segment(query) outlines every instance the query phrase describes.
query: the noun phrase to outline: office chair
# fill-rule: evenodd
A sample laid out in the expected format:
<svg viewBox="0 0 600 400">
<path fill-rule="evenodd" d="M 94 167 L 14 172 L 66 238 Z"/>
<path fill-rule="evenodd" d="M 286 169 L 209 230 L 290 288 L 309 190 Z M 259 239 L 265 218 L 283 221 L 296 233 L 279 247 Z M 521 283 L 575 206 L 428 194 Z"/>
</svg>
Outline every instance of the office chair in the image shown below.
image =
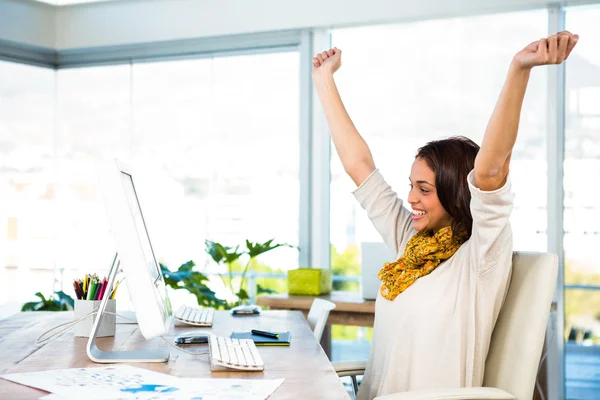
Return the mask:
<svg viewBox="0 0 600 400">
<path fill-rule="evenodd" d="M 326 300 L 315 298 L 312 303 L 307 316 L 307 320 L 318 342 L 320 342 L 330 311 L 336 308 L 335 303 Z"/>
<path fill-rule="evenodd" d="M 511 280 L 508 292 L 494 328 L 486 361 L 483 383 L 483 387 L 469 388 L 458 388 L 411 391 L 377 397 L 376 400 L 411 400 L 456 399 L 467 400 L 471 399 L 528 400 L 532 399 L 548 319 L 558 271 L 558 258 L 550 253 L 516 252 L 513 255 L 513 267 Z M 363 375 L 366 362 L 345 362 L 333 363 L 338 376 L 352 376 L 355 394 L 357 390 L 356 375 Z"/>
</svg>

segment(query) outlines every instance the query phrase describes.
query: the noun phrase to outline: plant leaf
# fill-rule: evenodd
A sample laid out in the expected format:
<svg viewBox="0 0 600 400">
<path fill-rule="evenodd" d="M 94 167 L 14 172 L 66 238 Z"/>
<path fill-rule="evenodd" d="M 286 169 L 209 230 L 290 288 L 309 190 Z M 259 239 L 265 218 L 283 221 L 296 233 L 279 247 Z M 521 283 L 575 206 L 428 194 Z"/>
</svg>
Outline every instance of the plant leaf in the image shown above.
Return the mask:
<svg viewBox="0 0 600 400">
<path fill-rule="evenodd" d="M 287 243 L 279 244 L 272 244 L 275 239 L 271 239 L 263 243 L 258 242 L 254 243 L 246 240 L 246 246 L 248 250 L 247 254 L 252 258 L 256 257 L 262 254 L 282 246 L 289 247 L 295 247 Z"/>
<path fill-rule="evenodd" d="M 232 263 L 240 257 L 245 252 L 238 252 L 240 246 L 236 246 L 235 249 L 229 249 L 232 250 L 227 252 L 225 257 L 225 261 L 228 265 Z"/>
<path fill-rule="evenodd" d="M 74 299 L 67 294 L 63 291 L 62 291 L 55 292 L 58 297 L 60 306 L 61 306 L 61 310 L 64 306 L 65 310 L 73 310 L 74 308 Z"/>
<path fill-rule="evenodd" d="M 21 311 L 35 311 L 35 306 L 40 302 L 36 302 L 35 301 L 31 302 L 28 302 L 23 305 Z"/>
<path fill-rule="evenodd" d="M 193 263 L 195 262 L 191 260 L 183 264 L 179 267 L 178 271 L 191 271 L 194 266 L 197 264 Z"/>
<path fill-rule="evenodd" d="M 240 301 L 247 300 L 249 299 L 249 296 L 245 289 L 240 289 L 237 294 L 238 297 Z"/>
<path fill-rule="evenodd" d="M 208 240 L 205 240 L 206 251 L 217 264 L 220 264 L 222 260 L 226 257 L 228 248 L 223 246 L 219 243 Z"/>
<path fill-rule="evenodd" d="M 278 293 L 276 290 L 269 288 L 264 287 L 259 284 L 257 284 L 257 295 L 262 294 L 274 294 Z"/>
<path fill-rule="evenodd" d="M 172 273 L 167 266 L 166 266 L 161 263 L 159 263 L 161 270 L 161 272 L 164 278 L 165 282 L 166 285 L 172 287 L 170 288 L 177 289 L 178 287 L 179 279 L 176 278 L 178 277 L 171 277 Z"/>
<path fill-rule="evenodd" d="M 217 297 L 213 291 L 209 288 L 203 285 L 192 284 L 184 288 L 196 296 L 197 301 L 200 306 L 207 306 L 215 308 L 219 308 L 227 304 L 225 301 Z"/>
</svg>

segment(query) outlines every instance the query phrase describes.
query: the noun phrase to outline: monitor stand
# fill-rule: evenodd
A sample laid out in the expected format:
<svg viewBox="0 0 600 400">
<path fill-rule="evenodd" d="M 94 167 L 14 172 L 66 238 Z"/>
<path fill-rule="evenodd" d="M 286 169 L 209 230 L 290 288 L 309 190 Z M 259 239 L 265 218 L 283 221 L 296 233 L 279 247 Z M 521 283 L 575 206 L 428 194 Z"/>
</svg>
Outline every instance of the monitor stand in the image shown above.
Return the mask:
<svg viewBox="0 0 600 400">
<path fill-rule="evenodd" d="M 97 363 L 121 363 L 150 362 L 167 362 L 170 353 L 168 349 L 162 350 L 144 350 L 122 351 L 106 351 L 100 350 L 97 346 L 96 341 L 101 319 L 105 311 L 109 296 L 107 295 L 101 301 L 89 338 L 87 345 L 87 354 L 90 359 Z M 111 293 L 120 264 L 118 257 L 118 253 L 116 253 L 109 273 L 108 284 L 106 293 Z"/>
</svg>

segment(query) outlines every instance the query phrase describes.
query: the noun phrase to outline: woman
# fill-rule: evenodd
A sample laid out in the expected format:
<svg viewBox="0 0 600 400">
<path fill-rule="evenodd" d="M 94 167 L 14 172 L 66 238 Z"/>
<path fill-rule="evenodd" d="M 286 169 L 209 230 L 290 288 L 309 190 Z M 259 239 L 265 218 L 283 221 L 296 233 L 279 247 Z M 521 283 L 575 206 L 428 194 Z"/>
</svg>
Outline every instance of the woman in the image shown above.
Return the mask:
<svg viewBox="0 0 600 400">
<path fill-rule="evenodd" d="M 578 42 L 578 36 L 564 31 L 532 43 L 513 57 L 504 86 L 485 132 L 481 148 L 466 137 L 457 137 L 428 143 L 418 151 L 410 172 L 410 189 L 407 200 L 413 212 L 407 210 L 376 168 L 369 148 L 354 126 L 342 103 L 333 76 L 341 64 L 341 50 L 335 48 L 317 55 L 313 60 L 313 80 L 323 108 L 335 147 L 345 170 L 358 187 L 354 194 L 389 248 L 397 255 L 398 260 L 385 264 L 377 276 L 382 282 L 376 304 L 373 344 L 358 398 L 366 399 L 407 390 L 481 386 L 491 334 L 510 282 L 512 253 L 512 235 L 509 223 L 513 199 L 508 171 L 512 150 L 516 140 L 521 109 L 531 69 L 536 66 L 563 63 Z"/>
</svg>

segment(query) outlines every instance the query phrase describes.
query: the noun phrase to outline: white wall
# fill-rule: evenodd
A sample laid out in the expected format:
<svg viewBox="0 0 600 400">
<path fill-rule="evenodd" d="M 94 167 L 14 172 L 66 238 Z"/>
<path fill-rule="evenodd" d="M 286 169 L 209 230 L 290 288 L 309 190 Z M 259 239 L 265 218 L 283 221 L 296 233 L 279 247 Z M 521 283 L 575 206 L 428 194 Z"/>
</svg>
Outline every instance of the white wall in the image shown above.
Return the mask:
<svg viewBox="0 0 600 400">
<path fill-rule="evenodd" d="M 57 49 L 149 42 L 176 39 L 314 27 L 346 26 L 456 15 L 460 15 L 545 7 L 552 0 L 354 0 L 141 0 L 120 1 L 69 6 L 57 8 Z"/>
<path fill-rule="evenodd" d="M 0 0 L 0 40 L 5 40 L 30 45 L 50 48 L 55 47 L 56 42 L 55 38 L 54 11 L 54 7 L 48 4 L 35 2 L 31 0 Z"/>
<path fill-rule="evenodd" d="M 45 47 L 53 47 L 59 50 L 125 44 L 130 44 L 246 33 L 274 31 L 312 27 L 319 28 L 339 27 L 487 13 L 544 8 L 554 0 L 121 0 L 56 7 L 27 0 L 0 0 L 0 38 Z M 573 0 L 560 3 L 567 4 L 596 3 L 600 0 Z"/>
</svg>

